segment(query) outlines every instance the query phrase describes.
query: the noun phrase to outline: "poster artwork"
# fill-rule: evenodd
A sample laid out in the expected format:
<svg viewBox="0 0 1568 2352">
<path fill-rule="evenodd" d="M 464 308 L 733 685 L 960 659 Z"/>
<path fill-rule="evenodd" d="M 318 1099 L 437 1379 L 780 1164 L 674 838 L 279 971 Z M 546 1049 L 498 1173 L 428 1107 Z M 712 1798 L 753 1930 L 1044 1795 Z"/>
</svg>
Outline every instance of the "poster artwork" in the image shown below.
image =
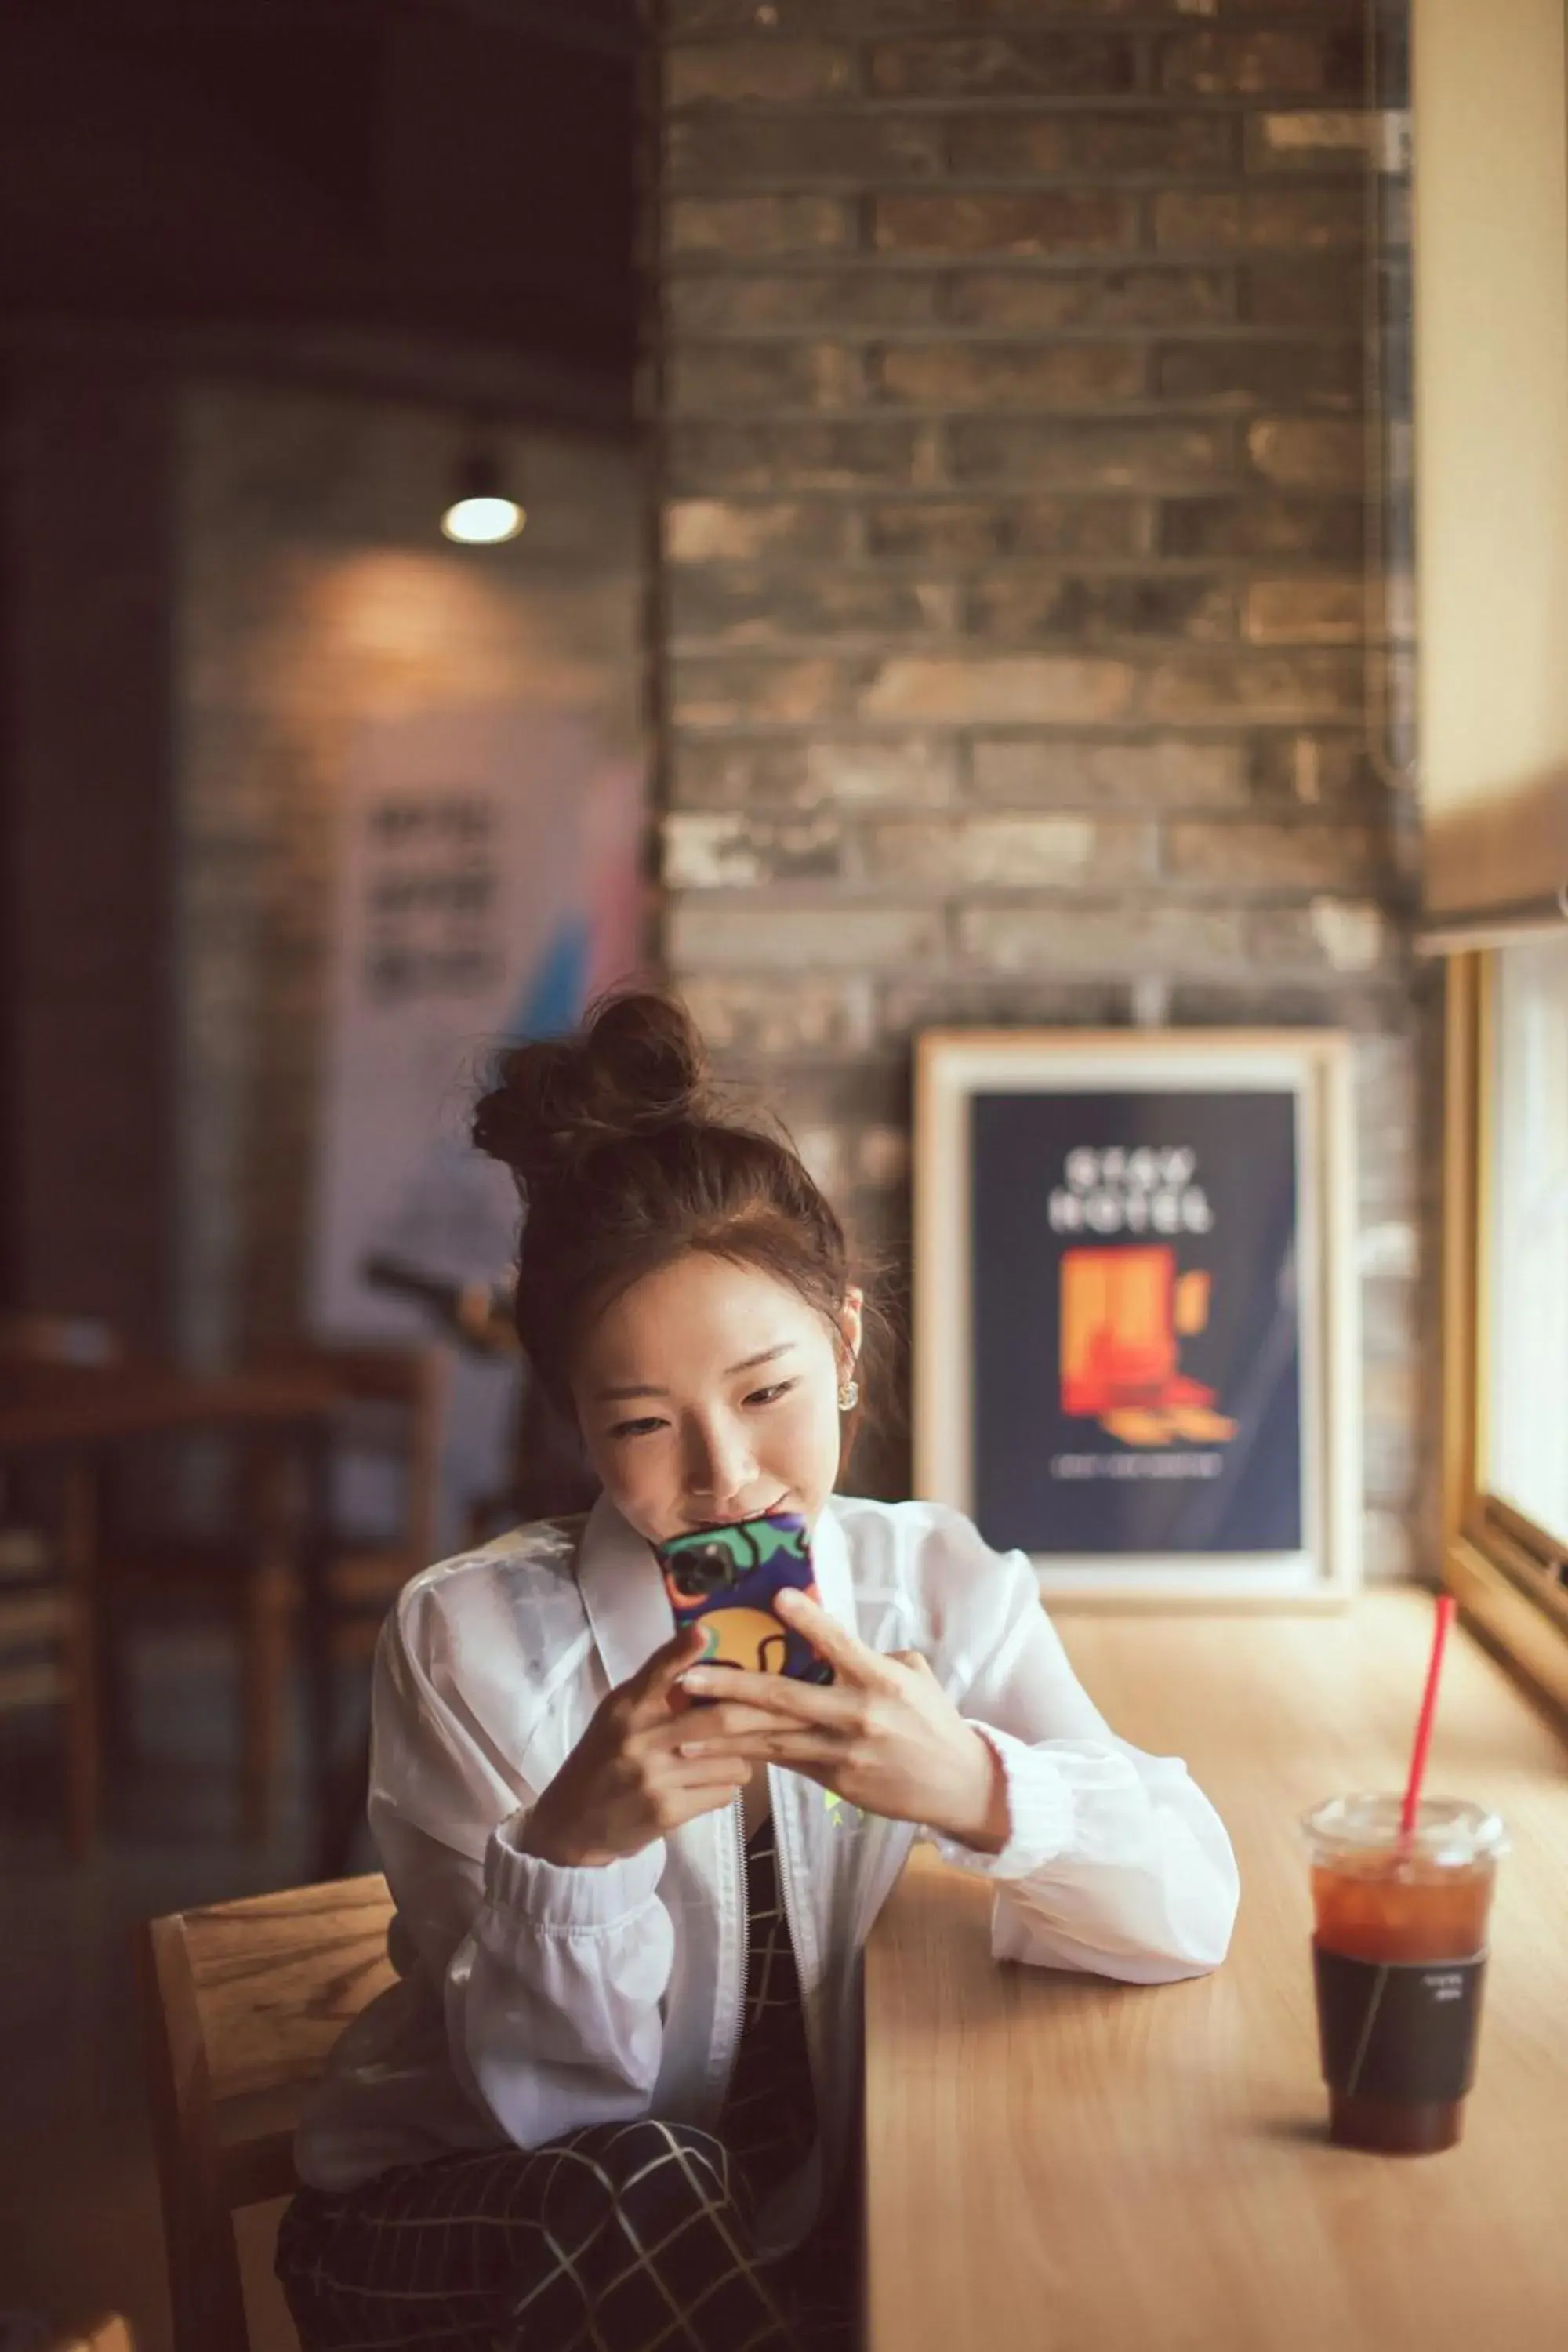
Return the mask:
<svg viewBox="0 0 1568 2352">
<path fill-rule="evenodd" d="M 428 1341 L 434 1329 L 427 1308 L 387 1287 L 375 1270 L 393 1265 L 431 1287 L 505 1283 L 516 1249 L 518 1200 L 507 1171 L 472 1150 L 467 1129 L 477 1083 L 492 1050 L 503 1042 L 569 1030 L 591 996 L 634 972 L 639 958 L 644 778 L 638 762 L 609 755 L 584 717 L 518 703 L 424 710 L 364 724 L 340 781 L 340 834 L 318 1158 L 312 1320 L 323 1336 Z M 468 1507 L 507 1482 L 518 1377 L 511 1362 L 456 1358 L 443 1467 L 442 1541 L 456 1545 Z"/>
<path fill-rule="evenodd" d="M 1300 1344 L 1297 1292 L 1295 1102 L 1288 1091 L 1222 1093 L 1098 1092 L 975 1096 L 972 1105 L 976 1389 L 973 1444 L 977 1520 L 991 1542 L 1046 1555 L 1296 1553 L 1303 1541 Z"/>
</svg>

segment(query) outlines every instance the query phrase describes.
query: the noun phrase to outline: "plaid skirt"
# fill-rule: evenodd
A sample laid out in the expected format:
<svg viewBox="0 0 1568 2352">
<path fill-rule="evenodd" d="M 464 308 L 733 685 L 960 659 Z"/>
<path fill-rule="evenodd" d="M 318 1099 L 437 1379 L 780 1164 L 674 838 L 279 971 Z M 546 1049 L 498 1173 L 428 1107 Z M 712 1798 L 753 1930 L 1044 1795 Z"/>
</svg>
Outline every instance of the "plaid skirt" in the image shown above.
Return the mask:
<svg viewBox="0 0 1568 2352">
<path fill-rule="evenodd" d="M 765 2263 L 753 2252 L 757 2205 L 808 2153 L 816 2128 L 797 1978 L 780 1898 L 771 1820 L 748 1845 L 748 1969 L 742 2033 L 726 2105 L 715 2132 L 654 2117 L 586 2126 L 534 2149 L 503 2148 L 395 2168 L 342 2195 L 301 2189 L 281 2220 L 275 2263 L 305 2352 L 853 2352 L 858 2340 L 859 2224 L 854 2181 L 792 2254 Z"/>
</svg>

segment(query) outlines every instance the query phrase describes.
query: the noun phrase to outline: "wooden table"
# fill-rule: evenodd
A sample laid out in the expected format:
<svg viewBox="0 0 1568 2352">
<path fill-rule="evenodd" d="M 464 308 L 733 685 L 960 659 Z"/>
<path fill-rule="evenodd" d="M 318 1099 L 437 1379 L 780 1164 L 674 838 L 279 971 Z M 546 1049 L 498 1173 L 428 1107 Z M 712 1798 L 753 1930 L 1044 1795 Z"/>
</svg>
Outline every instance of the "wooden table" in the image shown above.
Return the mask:
<svg viewBox="0 0 1568 2352">
<path fill-rule="evenodd" d="M 1485 1801 L 1503 1813 L 1514 1843 L 1500 1875 L 1478 2078 L 1461 2147 L 1440 2157 L 1399 2160 L 1338 2150 L 1325 2141 L 1310 1965 L 1307 1870 L 1294 1824 L 1314 1801 L 1357 1788 L 1399 1786 L 1424 1673 L 1432 1603 L 1410 1590 L 1371 1593 L 1342 1620 L 1058 1617 L 1076 1669 L 1119 1733 L 1149 1750 L 1184 1756 L 1231 1829 L 1242 1873 L 1243 1905 L 1230 1958 L 1215 1977 L 1140 1990 L 991 1960 L 986 1887 L 919 1852 L 867 1950 L 868 2352 L 1535 2352 L 1568 2338 L 1568 1749 L 1468 1634 L 1451 1643 L 1427 1789 Z"/>
<path fill-rule="evenodd" d="M 276 1524 L 258 1524 L 252 1533 L 250 1572 L 281 1594 L 293 1569 L 300 1580 L 315 1791 L 319 1810 L 327 1803 L 330 1778 L 331 1667 L 324 1636 L 327 1440 L 340 1395 L 329 1374 L 308 1368 L 279 1368 L 204 1375 L 162 1366 L 94 1367 L 8 1364 L 0 1406 L 0 1462 L 54 1457 L 61 1466 L 60 1559 L 69 1605 L 67 1647 L 76 1702 L 68 1747 L 68 1804 L 72 1846 L 79 1853 L 90 1847 L 96 1826 L 99 1767 L 96 1735 L 96 1639 L 103 1465 L 119 1449 L 142 1441 L 206 1433 L 251 1438 L 294 1457 L 300 1470 L 306 1504 L 291 1544 Z M 247 1673 L 244 1800 L 247 1829 L 255 1835 L 266 1819 L 273 1760 L 258 1673 Z"/>
</svg>

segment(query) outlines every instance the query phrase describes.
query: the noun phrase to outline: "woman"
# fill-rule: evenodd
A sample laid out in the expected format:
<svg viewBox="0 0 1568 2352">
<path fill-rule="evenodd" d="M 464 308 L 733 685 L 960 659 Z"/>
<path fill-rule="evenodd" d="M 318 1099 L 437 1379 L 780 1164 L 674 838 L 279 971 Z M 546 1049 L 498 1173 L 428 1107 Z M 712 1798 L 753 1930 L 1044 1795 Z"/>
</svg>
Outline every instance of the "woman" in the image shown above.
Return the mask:
<svg viewBox="0 0 1568 2352">
<path fill-rule="evenodd" d="M 612 999 L 577 1038 L 510 1051 L 475 1117 L 475 1141 L 513 1171 L 526 1211 L 516 1292 L 518 1333 L 538 1381 L 577 1428 L 605 1491 L 584 1522 L 540 1522 L 416 1578 L 384 1628 L 375 1671 L 371 1821 L 396 1906 L 389 1949 L 401 1979 L 346 2033 L 298 2140 L 302 2190 L 281 2227 L 277 2264 L 305 2346 L 773 2352 L 853 2342 L 858 1961 L 862 1943 L 918 1835 L 994 1884 L 996 1956 L 1153 1983 L 1205 1972 L 1225 1956 L 1237 1894 L 1226 1833 L 1181 1765 L 1118 1741 L 1074 1678 L 1023 1555 L 996 1556 L 959 1513 L 919 1501 L 888 1506 L 833 1493 L 857 1405 L 866 1312 L 835 1213 L 788 1146 L 719 1116 L 685 1014 L 658 996 Z M 701 1636 L 678 1636 L 651 1546 L 681 1532 L 778 1509 L 805 1516 L 821 1606 L 801 1598 L 791 1619 L 834 1670 L 827 1686 L 694 1664 Z"/>
</svg>

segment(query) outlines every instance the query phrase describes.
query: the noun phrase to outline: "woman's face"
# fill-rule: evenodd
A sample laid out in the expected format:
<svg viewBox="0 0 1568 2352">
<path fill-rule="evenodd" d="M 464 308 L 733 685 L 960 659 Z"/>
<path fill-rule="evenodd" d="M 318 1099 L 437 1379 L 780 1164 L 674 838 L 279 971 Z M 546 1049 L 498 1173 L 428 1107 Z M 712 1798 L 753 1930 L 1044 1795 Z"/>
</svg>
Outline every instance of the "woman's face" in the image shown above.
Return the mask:
<svg viewBox="0 0 1568 2352">
<path fill-rule="evenodd" d="M 605 1309 L 583 1341 L 574 1372 L 574 1395 L 589 1457 L 613 1503 L 645 1538 L 656 1543 L 699 1527 L 789 1508 L 814 1524 L 837 1476 L 841 1443 L 837 1391 L 859 1351 L 861 1298 L 851 1290 L 837 1330 L 791 1286 L 751 1265 L 691 1252 L 631 1286 Z"/>
</svg>

